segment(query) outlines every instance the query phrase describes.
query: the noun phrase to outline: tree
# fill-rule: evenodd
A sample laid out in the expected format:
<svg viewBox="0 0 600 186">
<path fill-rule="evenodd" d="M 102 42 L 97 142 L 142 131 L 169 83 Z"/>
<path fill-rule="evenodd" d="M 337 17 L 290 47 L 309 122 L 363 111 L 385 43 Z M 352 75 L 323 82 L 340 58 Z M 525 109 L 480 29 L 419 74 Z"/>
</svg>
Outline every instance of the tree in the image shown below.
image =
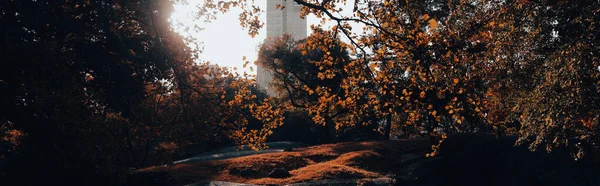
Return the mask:
<svg viewBox="0 0 600 186">
<path fill-rule="evenodd" d="M 269 39 L 260 47 L 258 64 L 265 68 L 273 74 L 273 87 L 279 92 L 283 102 L 288 105 L 289 110 L 300 110 L 309 114 L 315 123 L 327 127 L 326 141 L 334 141 L 337 131 L 342 129 L 341 122 L 354 123 L 349 120 L 360 121 L 359 125 L 364 122 L 366 130 L 375 130 L 376 120 L 365 115 L 351 115 L 352 103 L 344 101 L 347 93 L 347 88 L 343 81 L 350 75 L 344 68 L 346 63 L 351 60 L 347 50 L 347 45 L 331 35 L 335 33 L 315 28 L 314 33 L 305 39 L 296 42 L 290 35 Z M 367 101 L 363 98 L 358 98 L 362 101 Z"/>
<path fill-rule="evenodd" d="M 351 56 L 357 56 L 343 64 L 347 78 L 342 79 L 342 87 L 354 87 L 341 98 L 330 99 L 332 90 L 317 94 L 321 99 L 330 103 L 347 98 L 352 101 L 365 94 L 371 100 L 348 112 L 352 115 L 358 115 L 363 110 L 373 111 L 380 117 L 398 116 L 408 126 L 416 126 L 433 137 L 443 132 L 471 132 L 492 130 L 501 135 L 507 126 L 518 122 L 516 129 L 523 143 L 533 136 L 532 147 L 545 143 L 548 150 L 561 146 L 579 148 L 578 141 L 590 152 L 598 151 L 597 134 L 598 116 L 595 111 L 597 98 L 598 64 L 594 54 L 597 38 L 591 33 L 596 33 L 594 22 L 597 18 L 598 4 L 594 2 L 570 3 L 563 1 L 542 2 L 530 1 L 434 1 L 411 2 L 396 0 L 373 1 L 317 0 L 293 0 L 297 3 L 304 6 L 302 16 L 312 14 L 324 21 L 331 20 L 338 24 L 329 31 L 331 39 L 341 35 L 350 41 Z M 255 9 L 245 9 L 241 22 L 252 32 L 262 26 L 254 17 L 259 11 Z M 353 3 L 352 16 L 341 16 L 339 3 Z M 364 31 L 359 35 L 352 33 L 349 21 L 365 25 Z M 251 1 L 238 1 L 232 5 L 245 8 Z M 323 58 L 320 64 L 326 64 L 327 58 Z M 312 43 L 305 47 L 319 47 Z M 514 94 L 505 95 L 505 91 Z M 327 66 L 321 65 L 327 71 Z"/>
<path fill-rule="evenodd" d="M 508 84 L 523 96 L 515 97 L 516 102 L 514 110 L 519 114 L 518 120 L 522 125 L 520 132 L 520 143 L 529 143 L 531 149 L 535 149 L 541 146 L 548 151 L 565 146 L 573 149 L 574 157 L 581 159 L 586 152 L 597 159 L 600 148 L 598 126 L 600 122 L 599 107 L 600 95 L 600 73 L 598 57 L 598 36 L 599 29 L 595 23 L 599 20 L 600 3 L 596 2 L 572 3 L 561 1 L 528 3 L 523 4 L 523 9 L 540 9 L 540 11 L 529 12 L 526 21 L 536 29 L 532 33 L 532 40 L 535 44 L 530 48 L 534 57 L 524 59 L 518 69 L 513 68 L 511 71 L 523 70 L 529 75 L 518 78 L 526 77 L 529 81 L 519 80 L 526 83 L 524 89 L 513 84 Z"/>
<path fill-rule="evenodd" d="M 171 2 L 163 0 L 115 1 L 102 1 L 0 1 L 0 56 L 3 66 L 0 70 L 0 123 L 1 145 L 10 149 L 0 151 L 1 179 L 9 184 L 41 184 L 55 181 L 104 185 L 123 184 L 129 170 L 156 164 L 169 162 L 172 156 L 189 152 L 206 150 L 214 147 L 213 142 L 241 144 L 253 143 L 259 149 L 270 131 L 280 125 L 282 118 L 277 109 L 270 105 L 270 100 L 261 96 L 249 79 L 226 70 L 215 71 L 205 64 L 196 64 L 182 38 L 169 28 L 168 18 L 172 9 Z"/>
</svg>

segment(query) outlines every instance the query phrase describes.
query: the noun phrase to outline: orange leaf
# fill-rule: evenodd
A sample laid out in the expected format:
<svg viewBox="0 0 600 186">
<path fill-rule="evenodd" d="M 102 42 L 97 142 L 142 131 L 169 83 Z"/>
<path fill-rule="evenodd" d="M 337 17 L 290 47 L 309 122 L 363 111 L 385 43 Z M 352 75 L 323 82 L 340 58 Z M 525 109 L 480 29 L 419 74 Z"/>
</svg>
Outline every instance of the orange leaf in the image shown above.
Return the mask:
<svg viewBox="0 0 600 186">
<path fill-rule="evenodd" d="M 436 29 L 438 26 L 438 22 L 434 19 L 432 19 L 428 21 L 430 27 L 430 31 L 431 29 L 432 31 Z"/>
<path fill-rule="evenodd" d="M 320 72 L 318 74 L 318 78 L 322 80 L 325 78 L 324 74 Z"/>
</svg>

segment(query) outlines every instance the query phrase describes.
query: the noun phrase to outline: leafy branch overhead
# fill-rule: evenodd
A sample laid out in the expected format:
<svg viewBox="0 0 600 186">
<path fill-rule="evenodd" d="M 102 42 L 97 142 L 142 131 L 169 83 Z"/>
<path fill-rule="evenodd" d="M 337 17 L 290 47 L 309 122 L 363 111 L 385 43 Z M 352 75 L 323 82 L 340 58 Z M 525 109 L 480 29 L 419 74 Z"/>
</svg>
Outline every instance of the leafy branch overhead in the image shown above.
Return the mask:
<svg viewBox="0 0 600 186">
<path fill-rule="evenodd" d="M 312 51 L 324 51 L 319 60 L 306 60 L 316 68 L 314 81 L 333 79 L 339 83 L 339 87 L 328 87 L 324 85 L 301 87 L 291 85 L 306 85 L 301 78 L 288 79 L 287 73 L 298 74 L 287 71 L 282 75 L 282 89 L 302 90 L 318 104 L 312 105 L 305 100 L 299 102 L 298 91 L 287 91 L 292 105 L 306 107 L 316 122 L 323 122 L 324 114 L 343 108 L 343 119 L 335 120 L 336 125 L 355 125 L 360 121 L 349 119 L 355 116 L 374 115 L 394 122 L 387 123 L 400 131 L 407 127 L 416 128 L 432 136 L 438 136 L 442 133 L 490 131 L 499 134 L 517 134 L 520 138 L 519 143 L 529 144 L 532 150 L 542 147 L 548 151 L 562 146 L 573 147 L 574 157 L 582 157 L 585 152 L 598 151 L 599 93 L 597 26 L 599 6 L 598 2 L 570 3 L 563 1 L 542 2 L 520 1 L 434 1 L 412 2 L 400 0 L 365 1 L 333 0 L 293 0 L 302 6 L 301 17 L 311 14 L 322 21 L 313 27 L 314 34 L 295 47 L 306 58 L 310 58 Z M 350 52 L 348 60 L 332 65 L 328 50 L 336 47 L 331 43 L 327 43 L 327 39 L 345 41 L 349 43 L 338 42 Z M 242 16 L 241 22 L 251 33 L 263 26 L 252 17 Z M 243 15 L 256 15 L 261 12 L 251 5 L 253 1 L 236 1 L 244 11 Z M 329 30 L 324 31 L 319 28 L 330 20 L 336 24 Z M 341 14 L 344 7 L 352 7 L 352 14 Z M 350 23 L 362 24 L 363 30 L 358 32 Z"/>
<path fill-rule="evenodd" d="M 266 148 L 265 143 L 294 135 L 320 143 L 354 140 L 425 137 L 432 143 L 430 157 L 444 150 L 440 144 L 460 133 L 479 133 L 516 136 L 517 142 L 534 150 L 554 151 L 566 149 L 576 158 L 600 159 L 600 1 L 458 0 L 292 0 L 301 6 L 300 18 L 314 17 L 321 22 L 311 25 L 311 35 L 297 41 L 288 35 L 268 39 L 260 46 L 256 63 L 273 74 L 273 87 L 278 96 L 270 97 L 257 85 L 255 76 L 209 63 L 199 63 L 200 43 L 177 34 L 169 21 L 176 3 L 184 3 L 189 0 L 84 0 L 24 1 L 0 0 L 0 171 L 0 180 L 9 185 L 41 185 L 53 181 L 106 185 L 125 184 L 132 170 L 153 165 L 162 165 L 223 146 L 247 145 L 254 150 Z M 224 12 L 240 8 L 239 23 L 253 37 L 266 25 L 259 17 L 264 12 L 255 0 L 203 0 L 198 2 L 196 20 L 211 22 Z M 245 57 L 241 61 L 246 68 L 251 62 Z M 278 11 L 285 10 L 286 6 L 277 6 Z"/>
</svg>

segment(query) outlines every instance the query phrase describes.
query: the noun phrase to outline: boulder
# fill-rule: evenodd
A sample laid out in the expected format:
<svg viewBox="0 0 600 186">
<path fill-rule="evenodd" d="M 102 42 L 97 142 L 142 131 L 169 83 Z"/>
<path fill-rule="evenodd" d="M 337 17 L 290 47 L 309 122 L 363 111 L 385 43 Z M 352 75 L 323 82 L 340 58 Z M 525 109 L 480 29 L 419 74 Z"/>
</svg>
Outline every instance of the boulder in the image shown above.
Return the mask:
<svg viewBox="0 0 600 186">
<path fill-rule="evenodd" d="M 237 174 L 241 176 L 246 178 L 255 177 L 259 174 L 258 171 L 254 170 L 250 168 L 246 168 L 242 169 L 241 170 L 237 168 L 234 168 L 230 170 L 231 175 L 232 174 Z"/>
<path fill-rule="evenodd" d="M 291 176 L 291 175 L 287 169 L 283 168 L 276 168 L 270 172 L 268 176 L 272 178 L 286 178 Z"/>
</svg>

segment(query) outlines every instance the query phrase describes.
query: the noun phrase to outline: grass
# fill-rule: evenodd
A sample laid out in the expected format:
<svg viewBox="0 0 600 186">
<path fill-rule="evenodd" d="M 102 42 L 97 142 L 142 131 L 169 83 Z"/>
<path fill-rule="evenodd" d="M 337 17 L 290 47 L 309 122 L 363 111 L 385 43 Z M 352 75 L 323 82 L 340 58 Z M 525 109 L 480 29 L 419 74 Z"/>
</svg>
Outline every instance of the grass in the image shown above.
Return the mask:
<svg viewBox="0 0 600 186">
<path fill-rule="evenodd" d="M 287 184 L 328 179 L 365 179 L 385 177 L 401 162 L 400 157 L 407 153 L 425 154 L 429 149 L 430 140 L 420 139 L 418 140 L 397 140 L 383 141 L 349 142 L 321 145 L 295 149 L 290 152 L 282 152 L 266 154 L 261 154 L 223 160 L 198 162 L 185 164 L 178 164 L 170 166 L 157 166 L 139 170 L 138 173 L 147 173 L 153 175 L 159 173 L 168 175 L 169 182 L 177 185 L 211 181 L 223 181 L 254 184 Z M 290 171 L 291 176 L 287 178 L 271 178 L 267 175 L 275 168 L 284 168 Z M 253 174 L 242 176 L 239 172 L 252 168 Z"/>
</svg>

